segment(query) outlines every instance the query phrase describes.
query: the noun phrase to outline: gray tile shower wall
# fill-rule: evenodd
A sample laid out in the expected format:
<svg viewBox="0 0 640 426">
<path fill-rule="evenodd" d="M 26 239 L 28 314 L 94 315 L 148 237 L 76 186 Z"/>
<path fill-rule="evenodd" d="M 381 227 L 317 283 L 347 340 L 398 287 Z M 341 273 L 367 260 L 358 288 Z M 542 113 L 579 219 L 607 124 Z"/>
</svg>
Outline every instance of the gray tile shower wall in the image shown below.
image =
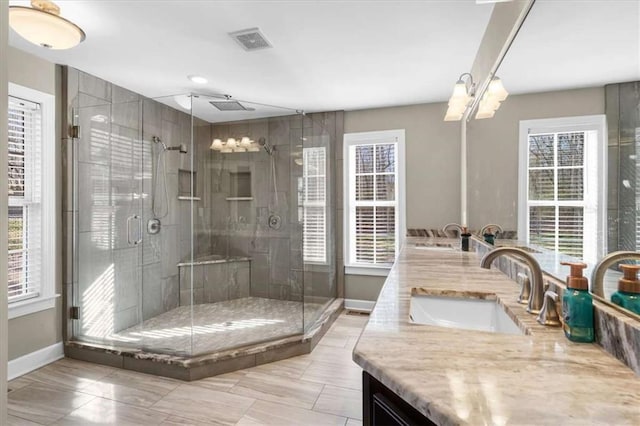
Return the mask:
<svg viewBox="0 0 640 426">
<path fill-rule="evenodd" d="M 637 112 L 637 107 L 640 102 L 640 82 L 628 82 L 630 83 L 611 84 L 605 86 L 605 110 L 607 119 L 608 135 L 608 196 L 608 251 L 625 250 L 636 250 L 638 238 L 636 226 L 637 220 L 636 198 L 637 186 L 640 181 L 637 165 L 637 145 L 640 140 L 640 134 L 637 129 L 640 128 L 640 117 Z"/>
<path fill-rule="evenodd" d="M 205 154 L 209 166 L 204 169 L 204 180 L 210 184 L 210 197 L 214 200 L 211 215 L 212 252 L 226 256 L 247 256 L 251 258 L 251 296 L 304 302 L 329 300 L 337 295 L 336 236 L 336 213 L 336 188 L 339 183 L 335 179 L 337 155 L 340 151 L 335 147 L 342 142 L 343 116 L 341 112 L 310 114 L 303 117 L 298 115 L 212 125 L 212 138 L 226 139 L 230 137 L 248 136 L 256 140 L 263 136 L 275 149 L 273 158 L 263 151 L 254 153 L 228 154 L 212 151 Z M 323 264 L 304 262 L 303 245 L 302 212 L 299 197 L 303 174 L 303 147 L 325 147 L 327 160 L 326 195 L 326 241 L 327 261 Z M 251 175 L 251 200 L 233 200 L 233 181 L 243 172 Z M 281 220 L 280 228 L 269 228 L 269 218 L 276 214 Z"/>
<path fill-rule="evenodd" d="M 244 259 L 229 259 L 228 261 L 180 266 L 180 306 L 188 306 L 192 304 L 204 304 L 220 302 L 243 298 L 250 296 L 250 260 Z M 193 282 L 193 301 L 191 297 L 191 282 Z"/>
<path fill-rule="evenodd" d="M 79 139 L 72 139 L 66 131 L 63 136 L 63 211 L 65 308 L 75 305 L 81 307 L 81 316 L 77 326 L 77 334 L 99 338 L 131 326 L 151 317 L 179 306 L 180 296 L 178 263 L 198 250 L 208 253 L 211 249 L 210 225 L 212 198 L 204 195 L 201 203 L 178 200 L 178 181 L 179 169 L 195 172 L 197 188 L 201 190 L 211 185 L 197 174 L 197 163 L 191 164 L 193 158 L 198 158 L 211 135 L 210 124 L 194 119 L 194 145 L 199 152 L 191 152 L 192 120 L 190 114 L 169 107 L 155 100 L 149 99 L 86 73 L 69 67 L 63 67 L 63 126 L 69 129 L 76 124 L 80 129 Z M 160 147 L 151 141 L 155 135 L 168 145 L 187 144 L 189 153 L 165 152 L 160 165 L 160 176 L 156 176 Z M 146 233 L 147 220 L 159 216 L 162 223 L 161 233 L 154 235 Z M 142 244 L 132 244 L 127 225 L 142 227 Z M 77 270 L 73 271 L 73 217 L 77 219 Z M 77 164 L 78 193 L 74 203 L 73 183 L 74 159 Z M 70 320 L 65 330 L 65 339 L 74 334 Z M 166 197 L 164 191 L 162 166 L 166 166 Z M 155 214 L 152 207 L 153 196 L 156 203 Z M 192 245 L 192 216 L 194 240 Z"/>
</svg>

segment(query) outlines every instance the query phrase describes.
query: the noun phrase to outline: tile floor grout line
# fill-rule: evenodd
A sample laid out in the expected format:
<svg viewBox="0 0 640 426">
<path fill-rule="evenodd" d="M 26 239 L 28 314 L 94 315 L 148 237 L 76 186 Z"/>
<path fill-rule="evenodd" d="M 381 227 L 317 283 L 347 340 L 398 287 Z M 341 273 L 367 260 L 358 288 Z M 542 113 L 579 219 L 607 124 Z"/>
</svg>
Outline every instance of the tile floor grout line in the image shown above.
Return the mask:
<svg viewBox="0 0 640 426">
<path fill-rule="evenodd" d="M 315 407 L 320 397 L 324 391 L 326 386 L 326 384 L 323 384 L 320 392 L 316 398 L 313 405 L 311 409 L 313 411 L 315 411 Z"/>
</svg>

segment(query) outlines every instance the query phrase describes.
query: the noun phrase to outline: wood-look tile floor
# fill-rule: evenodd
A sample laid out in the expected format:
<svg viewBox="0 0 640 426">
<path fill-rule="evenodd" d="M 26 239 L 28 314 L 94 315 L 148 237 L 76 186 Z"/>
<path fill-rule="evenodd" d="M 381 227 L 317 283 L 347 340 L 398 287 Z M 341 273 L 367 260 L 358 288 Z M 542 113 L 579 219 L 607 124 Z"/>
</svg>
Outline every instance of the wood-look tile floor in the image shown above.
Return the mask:
<svg viewBox="0 0 640 426">
<path fill-rule="evenodd" d="M 342 313 L 311 354 L 188 383 L 69 359 L 63 359 L 10 382 L 9 405 L 9 426 L 50 425 L 203 425 L 212 424 L 235 425 L 361 425 L 361 369 L 352 361 L 351 352 L 368 318 Z"/>
</svg>

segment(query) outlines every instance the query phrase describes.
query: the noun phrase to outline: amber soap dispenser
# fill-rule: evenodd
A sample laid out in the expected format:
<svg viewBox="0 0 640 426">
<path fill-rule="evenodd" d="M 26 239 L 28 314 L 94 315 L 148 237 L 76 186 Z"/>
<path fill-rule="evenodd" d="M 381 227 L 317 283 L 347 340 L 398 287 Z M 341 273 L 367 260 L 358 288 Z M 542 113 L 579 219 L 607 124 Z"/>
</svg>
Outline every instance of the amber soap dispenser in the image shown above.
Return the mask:
<svg viewBox="0 0 640 426">
<path fill-rule="evenodd" d="M 612 294 L 611 301 L 614 303 L 628 310 L 640 315 L 640 282 L 637 275 L 640 269 L 640 265 L 628 264 L 620 264 L 620 269 L 623 271 L 624 275 L 619 281 L 618 286 L 618 291 Z"/>
<path fill-rule="evenodd" d="M 567 278 L 566 283 L 566 289 L 564 292 L 562 301 L 563 311 L 563 326 L 566 337 L 570 340 L 576 342 L 594 342 L 594 336 L 593 303 L 592 297 L 588 290 L 588 280 L 583 275 L 583 269 L 587 266 L 585 263 L 561 262 L 561 264 L 570 267 L 570 274 Z"/>
</svg>

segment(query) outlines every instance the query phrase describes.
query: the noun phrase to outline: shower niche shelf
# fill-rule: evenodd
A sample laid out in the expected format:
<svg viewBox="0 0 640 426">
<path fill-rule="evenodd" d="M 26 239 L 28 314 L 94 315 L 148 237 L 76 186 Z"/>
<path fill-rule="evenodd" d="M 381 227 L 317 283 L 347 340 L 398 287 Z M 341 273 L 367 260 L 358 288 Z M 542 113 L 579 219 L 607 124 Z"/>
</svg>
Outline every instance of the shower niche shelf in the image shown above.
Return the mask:
<svg viewBox="0 0 640 426">
<path fill-rule="evenodd" d="M 227 201 L 249 201 L 253 200 L 251 182 L 251 171 L 244 168 L 239 168 L 239 170 L 229 173 L 230 180 L 229 197 L 225 197 Z"/>
<path fill-rule="evenodd" d="M 185 201 L 200 201 L 202 198 L 195 196 L 196 192 L 196 172 L 190 170 L 178 169 L 178 200 Z M 192 184 L 193 186 L 193 195 L 192 195 Z"/>
</svg>

